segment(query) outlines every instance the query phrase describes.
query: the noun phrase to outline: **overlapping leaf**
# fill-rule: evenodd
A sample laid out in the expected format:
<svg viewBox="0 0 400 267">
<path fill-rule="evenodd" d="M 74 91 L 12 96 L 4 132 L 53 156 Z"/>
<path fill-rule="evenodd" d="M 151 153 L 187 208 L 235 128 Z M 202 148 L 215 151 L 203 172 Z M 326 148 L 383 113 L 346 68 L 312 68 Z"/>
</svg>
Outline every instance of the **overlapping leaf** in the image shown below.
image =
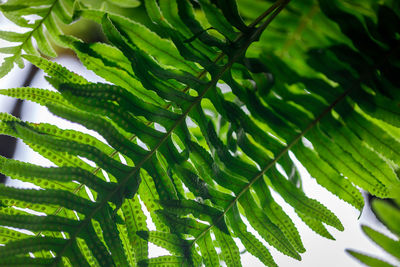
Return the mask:
<svg viewBox="0 0 400 267">
<path fill-rule="evenodd" d="M 29 88 L 2 89 L 1 94 L 37 102 L 58 116 L 80 124 L 103 135 L 106 144 L 86 134 L 49 125 L 24 122 L 4 113 L 0 117 L 0 133 L 20 138 L 38 152 L 53 161 L 58 167 L 45 168 L 4 158 L 0 159 L 0 172 L 40 185 L 41 190 L 0 187 L 0 202 L 4 208 L 0 213 L 0 225 L 32 230 L 34 237 L 21 235 L 14 239 L 4 238 L 5 246 L 0 248 L 3 264 L 57 265 L 61 262 L 74 266 L 201 266 L 214 266 L 223 261 L 229 266 L 240 266 L 240 254 L 235 238 L 239 238 L 246 249 L 266 265 L 277 266 L 271 255 L 261 241 L 247 230 L 242 215 L 265 241 L 282 253 L 299 260 L 305 249 L 295 225 L 273 198 L 271 189 L 280 194 L 310 228 L 322 236 L 333 239 L 325 225 L 344 230 L 341 222 L 329 209 L 303 192 L 300 174 L 288 153 L 293 152 L 320 185 L 359 210 L 364 206 L 358 186 L 380 197 L 394 197 L 398 192 L 398 130 L 399 126 L 397 80 L 393 73 L 398 67 L 398 29 L 383 25 L 399 18 L 396 13 L 381 5 L 375 23 L 369 13 L 356 16 L 334 1 L 325 1 L 290 4 L 286 1 L 277 1 L 250 24 L 239 12 L 244 1 L 199 1 L 200 7 L 185 0 L 167 1 L 146 0 L 143 5 L 147 13 L 146 26 L 122 15 L 81 5 L 76 6 L 75 18 L 84 17 L 100 23 L 110 44 L 87 44 L 75 38 L 51 33 L 76 53 L 85 66 L 112 83 L 92 83 L 56 64 L 34 55 L 23 56 L 46 72 L 48 80 L 58 92 Z M 304 70 L 296 71 L 276 55 L 284 53 L 297 39 L 275 39 L 280 48 L 273 51 L 267 42 L 289 15 L 285 12 L 296 14 L 286 28 L 298 26 L 298 35 L 313 12 L 324 21 L 305 47 L 323 46 L 305 53 L 303 49 L 292 49 L 300 55 L 295 65 L 304 64 Z M 170 255 L 149 259 L 147 241 L 169 250 Z M 151 232 L 145 224 L 144 206 L 148 211 L 157 229 Z M 42 217 L 25 212 L 13 213 L 14 207 L 26 208 L 47 214 Z M 3 34 L 10 40 L 24 41 L 19 34 Z M 97 168 L 90 167 L 81 157 L 94 162 Z M 67 13 L 55 9 L 67 23 Z M 388 29 L 380 35 L 373 35 L 382 27 Z M 297 14 L 300 10 L 308 10 L 304 17 Z M 38 1 L 40 8 L 46 9 L 46 3 Z M 230 90 L 219 88 L 223 82 Z M 34 251 L 36 258 L 26 257 Z M 25 10 L 14 6 L 11 11 Z"/>
</svg>

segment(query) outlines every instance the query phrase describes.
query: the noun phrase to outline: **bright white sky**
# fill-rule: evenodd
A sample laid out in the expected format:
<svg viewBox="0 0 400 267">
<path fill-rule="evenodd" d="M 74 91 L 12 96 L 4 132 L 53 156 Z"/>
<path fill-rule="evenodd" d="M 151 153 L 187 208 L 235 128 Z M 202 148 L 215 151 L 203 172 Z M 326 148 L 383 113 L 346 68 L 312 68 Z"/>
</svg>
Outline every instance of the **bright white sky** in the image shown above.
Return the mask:
<svg viewBox="0 0 400 267">
<path fill-rule="evenodd" d="M 295 223 L 301 235 L 305 247 L 307 251 L 302 256 L 301 262 L 292 259 L 280 253 L 273 248 L 268 246 L 276 262 L 282 267 L 306 267 L 317 267 L 321 266 L 328 267 L 356 267 L 361 265 L 345 253 L 345 248 L 353 248 L 379 257 L 395 263 L 393 259 L 374 244 L 360 231 L 360 222 L 372 226 L 376 229 L 382 231 L 388 231 L 382 227 L 377 227 L 375 219 L 369 210 L 365 210 L 358 221 L 359 214 L 358 211 L 343 202 L 326 190 L 318 185 L 308 174 L 303 168 L 302 171 L 303 183 L 306 194 L 310 197 L 317 199 L 335 213 L 343 223 L 345 229 L 342 233 L 330 227 L 327 228 L 336 239 L 336 241 L 332 241 L 319 236 L 310 230 L 295 214 L 290 206 L 285 203 L 279 196 L 276 197 L 277 201 L 283 206 Z M 33 103 L 25 102 L 22 114 L 23 120 L 34 122 L 47 122 L 55 124 L 64 129 L 70 128 L 80 130 L 85 130 L 85 128 L 58 118 L 50 114 L 45 108 Z M 49 166 L 51 163 L 36 153 L 30 150 L 23 144 L 19 141 L 16 157 L 19 160 L 25 161 L 37 164 Z M 0 79 L 0 89 L 16 87 L 21 86 L 26 74 L 26 69 L 23 70 L 16 68 L 4 78 Z M 95 75 L 91 72 L 84 69 L 79 62 L 69 59 L 62 59 L 59 62 L 92 81 L 98 81 Z M 260 261 L 247 252 L 242 255 L 242 262 L 243 266 L 263 266 Z M 0 96 L 0 112 L 9 112 L 14 100 L 11 98 Z M 32 87 L 45 88 L 51 89 L 43 77 L 43 72 L 40 72 L 33 81 Z M 158 247 L 151 246 L 150 252 L 152 256 L 164 254 Z M 2 30 L 7 29 L 3 26 L 5 21 L 1 18 L 0 25 Z M 6 185 L 13 186 L 18 185 L 14 182 L 10 182 Z M 7 43 L 0 41 L 0 47 L 4 47 Z M 4 57 L 0 53 L 0 63 Z M 241 252 L 243 249 L 243 245 L 239 244 Z"/>
</svg>

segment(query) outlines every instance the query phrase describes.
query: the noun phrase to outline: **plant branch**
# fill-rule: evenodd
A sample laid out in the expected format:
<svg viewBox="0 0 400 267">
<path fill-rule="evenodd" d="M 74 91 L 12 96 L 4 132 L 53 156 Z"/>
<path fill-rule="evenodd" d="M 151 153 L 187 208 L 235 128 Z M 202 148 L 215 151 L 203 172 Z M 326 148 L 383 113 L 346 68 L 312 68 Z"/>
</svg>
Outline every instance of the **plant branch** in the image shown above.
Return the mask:
<svg viewBox="0 0 400 267">
<path fill-rule="evenodd" d="M 125 186 L 131 178 L 135 176 L 136 174 L 148 160 L 150 160 L 157 151 L 169 137 L 172 133 L 186 118 L 192 109 L 198 105 L 210 89 L 214 88 L 225 72 L 230 69 L 235 62 L 243 55 L 251 43 L 257 40 L 260 35 L 276 16 L 287 4 L 291 0 L 284 0 L 280 6 L 275 11 L 260 27 L 256 28 L 250 36 L 246 35 L 241 35 L 237 41 L 239 42 L 241 38 L 248 38 L 217 74 L 213 76 L 211 80 L 201 94 L 198 95 L 193 103 L 181 114 L 179 118 L 169 130 L 164 135 L 154 148 L 150 151 L 146 155 L 140 162 L 136 164 L 134 168 L 118 185 L 114 190 L 104 197 L 100 203 L 88 214 L 85 217 L 81 224 L 74 233 L 71 233 L 70 237 L 63 248 L 59 252 L 56 259 L 53 264 L 53 266 L 57 265 L 59 260 L 61 260 L 61 255 L 63 255 L 67 249 L 78 236 L 82 230 L 86 228 L 97 213 L 105 207 L 115 194 L 119 194 L 121 187 Z M 220 54 L 217 58 L 218 60 L 224 56 Z"/>
<path fill-rule="evenodd" d="M 211 229 L 214 225 L 220 221 L 232 207 L 236 204 L 240 197 L 250 189 L 252 185 L 256 182 L 272 167 L 278 162 L 280 158 L 284 155 L 312 128 L 342 100 L 350 93 L 352 88 L 350 88 L 339 96 L 332 104 L 328 107 L 315 119 L 300 133 L 271 161 L 254 177 L 250 181 L 238 194 L 230 203 L 222 214 L 216 219 L 215 223 L 212 224 L 206 229 L 197 237 L 193 241 L 192 245 Z"/>
<path fill-rule="evenodd" d="M 191 245 L 192 246 L 204 235 L 219 222 L 234 205 L 238 202 L 239 198 L 249 190 L 253 184 L 263 177 L 264 174 L 279 161 L 279 159 L 287 153 L 293 146 L 297 144 L 300 139 L 310 130 L 316 125 L 328 114 L 332 111 L 334 107 L 347 97 L 357 86 L 361 81 L 364 78 L 370 74 L 366 71 L 360 78 L 356 80 L 339 96 L 326 108 L 320 113 L 318 117 L 311 121 L 303 131 L 294 137 L 294 139 L 271 161 L 254 177 L 250 181 L 237 195 L 229 204 L 222 214 L 211 224 L 198 236 L 194 239 Z M 373 68 L 378 68 L 381 66 L 396 53 L 400 50 L 400 46 L 397 46 L 386 54 L 381 60 L 374 65 Z"/>
<path fill-rule="evenodd" d="M 290 2 L 287 0 L 279 0 L 274 3 L 274 4 L 258 17 L 250 24 L 247 26 L 251 28 L 256 26 L 258 24 L 272 12 L 279 6 L 280 6 L 285 2 Z"/>
<path fill-rule="evenodd" d="M 257 18 L 256 18 L 254 22 L 248 26 L 252 27 L 260 22 L 267 15 L 271 13 L 278 5 L 278 4 L 286 0 L 279 0 L 266 11 Z M 213 61 L 214 64 L 217 63 L 222 60 L 225 56 L 224 52 L 220 52 Z M 199 79 L 205 77 L 208 72 L 205 69 L 198 73 L 196 77 Z M 95 167 L 92 172 L 95 176 L 98 172 L 102 171 L 100 167 Z M 73 193 L 77 193 L 78 192 L 82 189 L 84 185 L 78 185 L 73 192 Z M 236 42 L 242 38 L 244 34 L 242 32 L 236 37 L 237 38 L 233 41 Z M 52 215 L 56 215 L 64 209 L 63 207 L 59 207 Z M 115 150 L 114 150 L 107 156 L 114 157 L 118 152 L 119 151 Z M 138 135 L 134 134 L 129 138 L 130 141 L 134 140 L 137 136 Z M 190 88 L 189 86 L 185 86 L 187 87 L 183 88 L 182 92 L 187 92 Z M 163 107 L 166 109 L 170 108 L 172 104 L 167 104 L 167 105 Z M 154 123 L 152 122 L 148 122 L 147 121 L 146 126 L 150 126 Z M 36 235 L 38 236 L 42 233 L 40 232 Z"/>
</svg>

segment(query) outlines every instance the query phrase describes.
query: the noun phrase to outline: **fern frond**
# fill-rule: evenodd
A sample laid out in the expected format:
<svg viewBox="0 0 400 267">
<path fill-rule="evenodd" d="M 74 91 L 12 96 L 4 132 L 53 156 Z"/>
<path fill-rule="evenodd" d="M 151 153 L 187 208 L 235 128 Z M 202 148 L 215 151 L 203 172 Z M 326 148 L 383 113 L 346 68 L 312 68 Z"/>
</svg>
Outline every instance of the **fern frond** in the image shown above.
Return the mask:
<svg viewBox="0 0 400 267">
<path fill-rule="evenodd" d="M 36 184 L 41 190 L 0 187 L 0 225 L 33 231 L 34 237 L 23 235 L 5 240 L 3 264 L 95 266 L 201 266 L 214 266 L 223 261 L 229 266 L 241 266 L 240 253 L 235 238 L 239 238 L 246 249 L 266 265 L 277 266 L 264 244 L 246 228 L 242 215 L 265 241 L 282 253 L 299 260 L 305 250 L 299 232 L 291 219 L 272 197 L 272 190 L 280 195 L 312 230 L 324 237 L 334 239 L 326 228 L 326 224 L 343 232 L 343 225 L 333 212 L 303 192 L 301 178 L 290 152 L 303 164 L 320 185 L 359 210 L 364 206 L 357 185 L 379 197 L 395 197 L 399 187 L 398 134 L 399 121 L 397 81 L 390 68 L 397 69 L 398 64 L 389 57 L 396 51 L 395 30 L 382 37 L 372 38 L 368 31 L 384 23 L 381 16 L 366 29 L 358 17 L 335 2 L 305 3 L 310 12 L 303 16 L 296 14 L 287 29 L 291 30 L 300 21 L 294 36 L 300 36 L 311 16 L 322 16 L 323 28 L 334 28 L 335 38 L 319 28 L 314 34 L 324 41 L 318 48 L 308 51 L 292 46 L 293 36 L 274 42 L 284 44 L 282 49 L 271 51 L 265 40 L 280 31 L 269 25 L 288 17 L 300 7 L 285 0 L 278 0 L 250 23 L 235 1 L 165 1 L 145 0 L 146 19 L 140 23 L 108 9 L 106 4 L 101 10 L 68 1 L 60 0 L 53 3 L 51 18 L 57 16 L 64 24 L 79 16 L 99 23 L 109 43 L 88 44 L 76 38 L 48 31 L 74 52 L 86 67 L 111 83 L 93 83 L 55 63 L 34 55 L 36 50 L 24 47 L 29 34 L 0 33 L 7 40 L 20 42 L 28 55 L 22 56 L 45 71 L 47 80 L 58 92 L 31 88 L 1 89 L 0 94 L 29 100 L 45 106 L 54 114 L 99 133 L 105 142 L 77 131 L 61 129 L 45 123 L 35 124 L 23 121 L 6 114 L 0 114 L 0 133 L 19 138 L 58 166 L 47 168 L 0 157 L 0 172 Z M 37 7 L 29 8 L 22 5 L 3 5 L 3 12 L 19 25 L 26 26 L 18 14 L 47 12 L 46 0 Z M 167 249 L 171 255 L 152 258 L 148 251 L 148 241 Z M 275 56 L 289 51 L 302 54 L 294 66 L 290 65 L 287 57 Z M 44 39 L 32 32 L 38 43 L 38 48 L 50 54 L 50 48 Z M 47 217 L 14 211 L 14 206 L 44 212 Z M 144 207 L 148 210 L 157 229 L 148 229 Z M 370 231 L 384 246 L 392 247 L 389 241 Z M 94 168 L 83 161 L 81 157 L 96 163 Z M 27 258 L 28 252 L 34 252 L 38 259 Z M 305 67 L 300 71 L 293 67 L 301 63 Z M 307 50 L 316 44 L 312 41 L 305 46 Z M 398 16 L 383 8 L 393 19 Z M 231 90 L 221 90 L 222 84 Z M 14 54 L 21 59 L 21 51 Z M 395 233 L 398 229 L 389 223 Z"/>
<path fill-rule="evenodd" d="M 28 30 L 24 33 L 7 32 L 3 31 L 0 34 L 0 38 L 18 44 L 15 46 L 8 47 L 12 50 L 4 50 L 0 52 L 9 54 L 11 52 L 12 56 L 6 57 L 0 68 L 0 77 L 5 76 L 13 68 L 15 63 L 21 68 L 24 66 L 22 59 L 23 52 L 32 55 L 39 55 L 39 51 L 44 55 L 50 57 L 56 57 L 57 53 L 53 48 L 53 43 L 63 45 L 58 36 L 61 34 L 59 23 L 68 24 L 72 22 L 72 17 L 75 1 L 71 0 L 50 0 L 48 1 L 35 1 L 27 5 L 22 1 L 9 1 L 0 5 L 0 9 L 3 15 L 12 22 Z M 22 16 L 32 16 L 33 15 L 40 17 L 31 23 Z M 32 40 L 36 40 L 37 48 L 34 47 Z"/>
</svg>

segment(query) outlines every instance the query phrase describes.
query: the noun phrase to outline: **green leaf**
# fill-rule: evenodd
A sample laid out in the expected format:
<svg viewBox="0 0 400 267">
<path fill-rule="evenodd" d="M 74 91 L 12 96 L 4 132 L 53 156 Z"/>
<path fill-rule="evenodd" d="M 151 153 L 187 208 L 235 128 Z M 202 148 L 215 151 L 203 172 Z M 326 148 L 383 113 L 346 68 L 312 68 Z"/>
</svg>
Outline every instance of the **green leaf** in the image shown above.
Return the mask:
<svg viewBox="0 0 400 267">
<path fill-rule="evenodd" d="M 19 87 L 21 88 L 5 89 L 0 90 L 0 94 L 8 96 L 25 100 L 29 100 L 37 103 L 43 106 L 45 106 L 51 103 L 51 104 L 63 106 L 73 106 L 61 96 L 61 94 L 51 91 L 37 88 L 25 87 Z"/>
<path fill-rule="evenodd" d="M 143 239 L 153 243 L 156 245 L 166 249 L 172 253 L 176 255 L 178 255 L 183 256 L 185 253 L 184 249 L 185 250 L 188 246 L 188 241 L 184 240 L 173 234 L 152 231 L 148 232 L 143 231 L 139 231 L 135 233 Z"/>
<path fill-rule="evenodd" d="M 165 102 L 157 96 L 154 92 L 146 90 L 143 87 L 137 79 L 132 73 L 130 63 L 124 55 L 117 49 L 111 46 L 99 43 L 89 44 L 84 43 L 72 38 L 67 38 L 67 36 L 61 36 L 61 39 L 67 43 L 71 49 L 73 49 L 85 66 L 99 75 L 104 77 L 109 81 L 130 91 L 136 95 L 138 95 L 147 102 L 160 105 L 161 104 L 165 104 Z M 106 50 L 107 58 L 102 55 Z"/>
<path fill-rule="evenodd" d="M 51 190 L 19 189 L 12 188 L 10 187 L 0 186 L 1 198 L 3 203 L 9 202 L 3 199 L 14 199 L 18 201 L 25 202 L 23 201 L 30 202 L 34 199 L 36 203 L 40 204 L 55 205 L 60 205 L 64 206 L 69 209 L 78 211 L 83 214 L 87 213 L 94 205 L 93 203 L 85 199 L 78 197 L 72 193 L 60 190 Z M 13 203 L 13 201 L 10 202 Z"/>
<path fill-rule="evenodd" d="M 9 229 L 4 227 L 1 227 L 0 230 L 0 242 L 3 244 L 5 244 L 11 241 L 20 239 L 25 238 L 26 238 L 30 235 L 22 233 L 18 231 Z M 3 211 L 2 209 L 1 211 Z M 2 213 L 3 215 L 3 212 Z"/>
<path fill-rule="evenodd" d="M 51 1 L 36 1 L 31 5 L 27 5 L 18 1 L 10 1 L 0 6 L 3 15 L 11 21 L 24 29 L 24 33 L 11 32 L 7 31 L 0 31 L 0 38 L 4 39 L 8 41 L 21 43 L 14 48 L 13 56 L 6 58 L 0 69 L 0 77 L 6 75 L 13 67 L 15 62 L 20 68 L 24 67 L 21 57 L 23 51 L 31 55 L 39 56 L 38 48 L 45 56 L 56 57 L 57 54 L 50 40 L 57 40 L 57 44 L 62 44 L 58 40 L 59 29 L 57 24 L 68 24 L 72 22 L 72 11 L 74 1 L 66 0 L 55 0 Z M 23 16 L 33 16 L 31 15 L 40 17 L 31 23 Z M 57 35 L 49 37 L 46 30 Z M 37 44 L 37 48 L 33 46 L 32 41 L 34 38 Z"/>
<path fill-rule="evenodd" d="M 352 156 L 341 148 L 336 144 L 324 136 L 320 134 L 317 135 L 314 131 L 308 136 L 319 145 L 314 147 L 318 152 L 319 155 L 323 156 L 324 160 L 328 161 L 335 169 L 341 172 L 351 181 L 355 184 L 361 186 L 375 195 L 383 197 L 387 197 L 390 193 L 387 187 L 374 176 L 369 173 L 360 163 L 352 159 Z"/>
<path fill-rule="evenodd" d="M 172 253 L 179 256 L 183 256 L 186 258 L 184 262 L 186 262 L 193 265 L 197 260 L 195 258 L 196 254 L 190 250 L 189 241 L 182 239 L 175 235 L 167 233 L 150 231 L 149 232 L 140 231 L 136 233 L 143 239 L 153 243 L 158 246 L 162 247 L 168 250 Z"/>
<path fill-rule="evenodd" d="M 326 228 L 323 223 L 322 223 L 318 220 L 304 214 L 298 211 L 296 211 L 296 212 L 303 222 L 312 230 L 319 235 L 328 239 L 335 240 L 335 239 L 329 232 Z"/>
<path fill-rule="evenodd" d="M 123 2 L 115 0 L 106 0 L 113 4 L 117 5 L 124 8 L 134 8 L 139 6 L 140 5 L 140 1 L 136 0 L 127 0 Z"/>
<path fill-rule="evenodd" d="M 136 234 L 137 231 L 148 231 L 146 223 L 146 215 L 142 212 L 142 207 L 136 194 L 132 200 L 128 199 L 125 200 L 122 206 L 122 213 L 123 211 L 126 227 L 130 243 L 134 250 L 135 256 L 135 261 L 140 261 L 148 257 L 148 247 L 147 242 L 139 238 Z"/>
<path fill-rule="evenodd" d="M 5 31 L 0 31 L 0 38 L 7 41 L 12 42 L 20 42 L 24 41 L 27 36 L 27 34 L 25 33 L 20 33 Z"/>
<path fill-rule="evenodd" d="M 268 217 L 258 205 L 254 201 L 251 196 L 249 192 L 247 192 L 246 195 L 241 198 L 239 202 L 245 211 L 248 220 L 250 224 L 269 244 L 277 249 L 284 254 L 294 258 L 298 260 L 302 260 L 300 256 L 296 251 L 288 240 L 278 227 L 270 221 Z"/>
<path fill-rule="evenodd" d="M 39 190 L 0 187 L 0 225 L 33 231 L 34 236 L 19 234 L 10 229 L 0 233 L 6 244 L 1 247 L 0 266 L 196 266 L 241 265 L 240 253 L 236 243 L 240 241 L 247 250 L 267 266 L 277 266 L 261 238 L 286 255 L 299 259 L 305 248 L 293 221 L 275 201 L 271 189 L 286 201 L 313 231 L 333 240 L 325 225 L 344 230 L 340 220 L 321 203 L 306 196 L 307 186 L 297 169 L 295 155 L 320 185 L 359 210 L 363 208 L 363 199 L 356 185 L 380 197 L 397 198 L 399 191 L 399 125 L 398 37 L 399 5 L 393 1 L 378 3 L 371 1 L 275 1 L 270 7 L 262 1 L 236 0 L 165 1 L 145 0 L 140 7 L 138 1 L 113 1 L 38 0 L 28 5 L 20 0 L 10 0 L 0 6 L 1 15 L 21 28 L 13 32 L 0 31 L 0 36 L 15 44 L 0 49 L 7 54 L 0 71 L 3 76 L 16 64 L 22 68 L 24 58 L 45 71 L 47 81 L 61 93 L 32 88 L 1 89 L 0 94 L 32 101 L 48 107 L 51 112 L 100 134 L 102 138 L 72 130 L 63 130 L 50 124 L 24 122 L 8 114 L 0 113 L 0 133 L 18 138 L 58 167 L 44 167 L 0 157 L 0 171 L 15 178 L 41 186 Z M 85 67 L 99 76 L 92 82 L 43 57 L 67 52 L 54 46 L 72 49 Z M 374 204 L 380 210 L 382 219 L 395 234 L 399 233 L 396 207 Z M 365 228 L 372 239 L 390 252 L 398 249 L 396 243 L 371 229 Z M 65 26 L 75 23 L 100 23 L 105 36 L 97 36 L 94 43 L 85 27 Z M 149 258 L 148 241 L 168 249 L 172 255 Z M 255 236 L 248 231 L 244 218 L 261 236 Z M 149 231 L 146 219 L 152 220 L 157 230 Z M 74 36 L 64 35 L 71 28 Z"/>
<path fill-rule="evenodd" d="M 269 189 L 263 180 L 259 180 L 259 181 L 255 183 L 253 187 L 255 191 L 260 202 L 260 206 L 271 221 L 275 225 L 278 227 L 290 242 L 293 247 L 300 253 L 304 253 L 305 249 L 303 245 L 299 234 L 297 229 L 289 216 L 285 212 L 274 200 L 271 194 Z"/>
<path fill-rule="evenodd" d="M 372 207 L 373 209 L 376 213 L 378 217 L 379 218 L 383 221 L 388 228 L 390 230 L 397 235 L 400 236 L 400 227 L 398 223 L 397 223 L 400 218 L 400 211 L 390 204 L 381 200 L 378 200 L 373 202 Z"/>
<path fill-rule="evenodd" d="M 204 204 L 197 203 L 196 201 L 188 200 L 169 200 L 167 201 L 161 201 L 161 204 L 166 211 L 179 215 L 183 215 L 192 214 L 198 218 L 202 220 L 207 221 L 211 223 L 216 223 L 217 227 L 218 227 L 227 234 L 228 231 L 225 224 L 217 221 L 222 215 L 220 211 L 214 208 Z"/>
<path fill-rule="evenodd" d="M 394 256 L 400 259 L 400 255 L 399 250 L 400 252 L 400 243 L 398 240 L 394 240 L 379 232 L 374 230 L 371 228 L 367 226 L 363 226 L 362 229 L 367 236 L 375 242 L 375 243 Z"/>
<path fill-rule="evenodd" d="M 215 236 L 217 242 L 222 252 L 222 255 L 223 259 L 227 266 L 242 266 L 241 263 L 240 259 L 239 250 L 235 242 L 231 236 L 221 231 L 217 228 L 213 228 L 213 232 Z"/>
<path fill-rule="evenodd" d="M 137 266 L 161 267 L 162 266 L 170 267 L 187 266 L 188 266 L 186 261 L 184 257 L 172 256 L 159 256 L 161 257 L 152 258 L 140 261 Z"/>
<path fill-rule="evenodd" d="M 218 255 L 216 251 L 209 232 L 208 232 L 198 241 L 197 242 L 200 248 L 200 250 L 204 259 L 203 259 L 205 266 L 215 266 L 219 265 L 219 260 Z"/>
<path fill-rule="evenodd" d="M 39 258 L 23 257 L 14 257 L 12 258 L 6 258 L 0 259 L 0 264 L 10 264 L 10 266 L 31 266 L 31 267 L 43 265 L 47 265 L 51 264 L 52 260 L 52 259 Z"/>
<path fill-rule="evenodd" d="M 23 57 L 39 68 L 41 69 L 50 76 L 52 76 L 57 77 L 57 78 L 60 82 L 64 82 L 83 84 L 88 83 L 86 79 L 79 75 L 71 71 L 59 64 L 34 55 L 24 55 Z"/>
<path fill-rule="evenodd" d="M 317 153 L 306 147 L 301 144 L 298 144 L 292 148 L 293 152 L 299 160 L 307 169 L 320 185 L 323 186 L 335 195 L 349 203 L 359 210 L 361 211 L 364 205 L 364 201 L 362 196 L 358 189 L 353 186 L 351 182 L 343 177 L 336 171 L 327 163 L 318 157 Z"/>
<path fill-rule="evenodd" d="M 164 210 L 157 210 L 156 213 L 160 219 L 164 221 L 164 223 L 168 225 L 173 233 L 182 233 L 194 236 L 197 236 L 207 228 L 207 225 L 196 221 L 190 218 L 184 217 L 183 218 L 170 213 Z"/>
<path fill-rule="evenodd" d="M 285 179 L 276 169 L 270 169 L 271 181 L 277 191 L 281 194 L 283 198 L 297 210 L 302 213 L 317 220 L 325 223 L 332 226 L 341 231 L 344 230 L 343 226 L 337 217 L 329 210 L 323 205 L 317 201 L 313 199 L 308 198 L 303 192 L 298 189 L 292 184 Z"/>
<path fill-rule="evenodd" d="M 226 35 L 226 37 L 230 39 L 231 41 L 236 36 L 236 32 L 234 31 L 232 27 L 227 20 L 218 9 L 214 8 L 208 1 L 202 0 L 200 1 L 199 1 L 202 8 L 203 9 L 208 21 L 209 21 L 212 26 L 217 29 L 219 33 Z"/>
<path fill-rule="evenodd" d="M 131 20 L 114 14 L 109 14 L 110 18 L 116 26 L 122 30 L 128 35 L 125 37 L 139 48 L 153 56 L 160 59 L 162 64 L 179 67 L 189 72 L 194 72 L 198 70 L 193 64 L 187 62 L 181 57 L 176 49 L 170 41 L 162 39 L 157 35 L 142 25 Z M 82 11 L 81 15 L 90 18 L 95 18 L 99 23 L 104 16 L 104 12 Z"/>
<path fill-rule="evenodd" d="M 90 187 L 97 191 L 99 193 L 106 193 L 115 186 L 115 184 L 107 183 L 97 177 L 91 173 L 83 169 L 71 167 L 64 167 L 56 168 L 52 167 L 48 168 L 13 160 L 7 159 L 0 156 L 0 171 L 5 174 L 23 181 L 29 181 L 43 188 L 68 190 L 66 191 L 74 192 L 77 184 L 72 181 L 77 181 Z"/>
<path fill-rule="evenodd" d="M 350 255 L 356 258 L 361 262 L 371 267 L 394 267 L 394 266 L 386 262 L 376 258 L 360 253 L 353 250 L 346 250 Z"/>
<path fill-rule="evenodd" d="M 33 35 L 36 41 L 41 52 L 50 57 L 55 57 L 58 55 L 52 47 L 45 32 L 43 27 L 41 27 L 36 31 L 35 31 Z"/>
<path fill-rule="evenodd" d="M 238 209 L 235 206 L 228 214 L 229 221 L 231 226 L 234 233 L 241 241 L 245 247 L 249 252 L 255 256 L 263 263 L 267 266 L 277 266 L 267 248 L 251 233 L 247 231 L 247 226 L 243 222 L 240 217 Z"/>
<path fill-rule="evenodd" d="M 239 13 L 237 5 L 236 0 L 229 0 L 226 2 L 219 0 L 217 2 L 218 6 L 221 10 L 223 13 L 225 18 L 234 26 L 238 29 L 243 32 L 245 32 L 249 31 L 249 29 L 245 23 L 243 21 Z"/>
</svg>

